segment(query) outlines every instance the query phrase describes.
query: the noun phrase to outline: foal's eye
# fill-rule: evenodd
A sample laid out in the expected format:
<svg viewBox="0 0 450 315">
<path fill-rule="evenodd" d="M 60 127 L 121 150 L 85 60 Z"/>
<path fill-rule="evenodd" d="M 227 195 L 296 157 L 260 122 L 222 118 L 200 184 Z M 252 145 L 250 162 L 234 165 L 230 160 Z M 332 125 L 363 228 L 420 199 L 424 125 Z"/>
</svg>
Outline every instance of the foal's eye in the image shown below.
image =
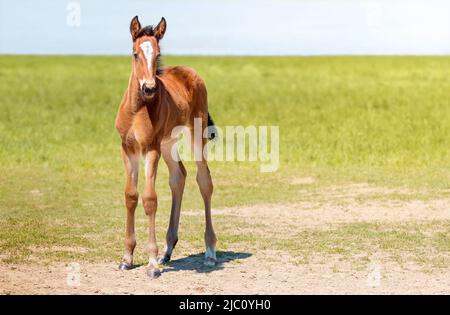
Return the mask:
<svg viewBox="0 0 450 315">
<path fill-rule="evenodd" d="M 133 55 L 135 59 L 138 59 L 138 53 L 137 52 L 133 52 Z"/>
</svg>

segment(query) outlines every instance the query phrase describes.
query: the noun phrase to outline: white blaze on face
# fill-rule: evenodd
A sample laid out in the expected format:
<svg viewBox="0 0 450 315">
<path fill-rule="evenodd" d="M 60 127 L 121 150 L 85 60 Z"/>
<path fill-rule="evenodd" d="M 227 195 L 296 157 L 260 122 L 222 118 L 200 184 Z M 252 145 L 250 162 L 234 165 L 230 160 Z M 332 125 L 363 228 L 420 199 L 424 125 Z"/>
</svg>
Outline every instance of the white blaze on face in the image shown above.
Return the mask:
<svg viewBox="0 0 450 315">
<path fill-rule="evenodd" d="M 145 58 L 146 58 L 148 70 L 150 70 L 152 61 L 153 49 L 151 44 L 150 41 L 144 41 L 140 46 L 140 47 L 143 51 Z"/>
</svg>

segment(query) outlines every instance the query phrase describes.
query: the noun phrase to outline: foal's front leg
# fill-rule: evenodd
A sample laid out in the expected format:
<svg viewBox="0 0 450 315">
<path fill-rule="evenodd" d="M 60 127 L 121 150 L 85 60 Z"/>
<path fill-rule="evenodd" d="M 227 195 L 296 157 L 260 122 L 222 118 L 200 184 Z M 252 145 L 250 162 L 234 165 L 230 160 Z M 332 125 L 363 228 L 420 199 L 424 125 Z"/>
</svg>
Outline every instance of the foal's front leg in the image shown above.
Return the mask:
<svg viewBox="0 0 450 315">
<path fill-rule="evenodd" d="M 121 263 L 119 266 L 119 270 L 128 270 L 133 268 L 133 253 L 136 245 L 135 230 L 135 210 L 138 203 L 138 195 L 137 188 L 139 168 L 139 155 L 128 152 L 123 146 L 122 151 L 122 156 L 125 168 L 126 185 L 125 186 L 125 202 L 127 210 L 126 229 L 124 245 L 125 245 L 124 255 Z"/>
<path fill-rule="evenodd" d="M 155 187 L 155 183 L 158 163 L 160 155 L 160 149 L 158 145 L 158 148 L 152 148 L 144 154 L 145 172 L 146 181 L 145 188 L 142 198 L 144 208 L 149 220 L 149 241 L 148 245 L 149 255 L 149 261 L 147 274 L 152 278 L 156 278 L 161 274 L 159 269 L 157 260 L 158 250 L 156 240 L 155 224 L 157 205 L 157 197 Z"/>
</svg>

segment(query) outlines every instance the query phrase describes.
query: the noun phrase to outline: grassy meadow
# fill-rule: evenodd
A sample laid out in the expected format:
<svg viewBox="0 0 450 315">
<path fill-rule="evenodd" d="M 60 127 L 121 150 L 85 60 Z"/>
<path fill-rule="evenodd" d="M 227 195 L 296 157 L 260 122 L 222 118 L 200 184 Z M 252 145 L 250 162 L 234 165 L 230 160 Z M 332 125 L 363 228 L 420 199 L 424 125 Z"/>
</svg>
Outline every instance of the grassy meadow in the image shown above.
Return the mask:
<svg viewBox="0 0 450 315">
<path fill-rule="evenodd" d="M 316 192 L 353 183 L 367 183 L 374 186 L 416 192 L 412 194 L 391 193 L 387 198 L 400 200 L 415 199 L 427 200 L 450 196 L 450 57 L 175 57 L 164 57 L 165 65 L 187 65 L 196 69 L 207 82 L 210 111 L 217 125 L 276 125 L 280 127 L 280 169 L 274 173 L 259 173 L 259 162 L 213 162 L 210 166 L 215 186 L 213 208 L 309 201 Z M 88 261 L 119 261 L 121 257 L 125 222 L 123 199 L 124 180 L 119 138 L 114 128 L 114 120 L 121 97 L 127 85 L 131 64 L 129 57 L 0 56 L 0 259 L 6 263 L 83 260 Z M 375 222 L 345 224 L 330 230 L 298 230 L 277 239 L 273 234 L 244 232 L 269 229 L 266 223 L 218 215 L 214 219 L 220 250 L 257 252 L 261 249 L 289 250 L 301 262 L 318 253 L 346 257 L 381 248 L 389 252 L 410 251 L 417 260 L 424 260 L 429 252 L 450 252 L 450 223 L 446 221 L 380 224 Z M 187 162 L 188 177 L 183 202 L 178 254 L 194 254 L 203 252 L 203 216 L 183 216 L 183 210 L 202 213 L 202 202 L 195 180 L 194 162 Z M 161 249 L 165 238 L 171 200 L 166 167 L 161 160 L 157 187 L 159 202 L 157 227 L 158 239 Z M 145 262 L 146 218 L 140 204 L 137 210 L 137 262 Z M 315 179 L 308 185 L 292 185 L 293 181 L 303 178 Z M 446 265 L 448 260 L 437 259 L 431 265 Z M 387 197 L 381 193 L 370 197 L 380 201 Z"/>
</svg>

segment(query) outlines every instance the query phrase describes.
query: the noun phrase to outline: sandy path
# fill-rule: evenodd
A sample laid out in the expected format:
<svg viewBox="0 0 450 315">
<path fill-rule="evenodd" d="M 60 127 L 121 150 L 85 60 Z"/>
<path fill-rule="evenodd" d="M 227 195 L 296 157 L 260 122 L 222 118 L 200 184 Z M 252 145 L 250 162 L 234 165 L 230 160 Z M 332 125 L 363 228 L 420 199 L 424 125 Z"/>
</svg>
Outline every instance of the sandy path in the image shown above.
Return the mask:
<svg viewBox="0 0 450 315">
<path fill-rule="evenodd" d="M 424 273 L 416 266 L 401 267 L 395 264 L 371 263 L 366 270 L 356 271 L 345 263 L 329 264 L 311 264 L 298 266 L 287 264 L 266 263 L 261 257 L 253 256 L 224 263 L 213 271 L 197 267 L 202 263 L 202 257 L 183 258 L 181 262 L 175 261 L 172 268 L 167 268 L 160 278 L 153 280 L 147 278 L 144 266 L 127 272 L 118 271 L 115 263 L 81 264 L 79 283 L 70 277 L 70 268 L 63 264 L 48 267 L 28 266 L 1 266 L 0 271 L 0 294 L 177 294 L 450 294 L 450 271 L 435 273 Z"/>
</svg>

